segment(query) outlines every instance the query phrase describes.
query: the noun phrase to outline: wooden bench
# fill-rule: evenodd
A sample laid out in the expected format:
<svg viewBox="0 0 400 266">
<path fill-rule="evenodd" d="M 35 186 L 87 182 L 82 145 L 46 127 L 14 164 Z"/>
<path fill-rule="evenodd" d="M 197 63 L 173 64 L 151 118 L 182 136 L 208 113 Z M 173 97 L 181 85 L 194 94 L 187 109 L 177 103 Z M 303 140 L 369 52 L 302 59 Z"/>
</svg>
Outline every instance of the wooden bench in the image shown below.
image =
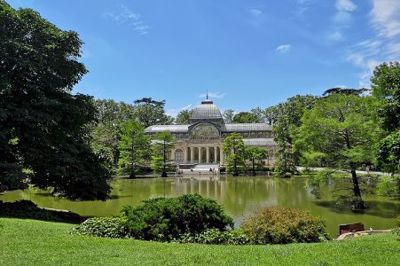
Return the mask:
<svg viewBox="0 0 400 266">
<path fill-rule="evenodd" d="M 341 235 L 347 233 L 352 233 L 360 231 L 365 231 L 364 225 L 361 223 L 354 223 L 352 224 L 340 224 L 339 227 L 339 235 Z"/>
</svg>

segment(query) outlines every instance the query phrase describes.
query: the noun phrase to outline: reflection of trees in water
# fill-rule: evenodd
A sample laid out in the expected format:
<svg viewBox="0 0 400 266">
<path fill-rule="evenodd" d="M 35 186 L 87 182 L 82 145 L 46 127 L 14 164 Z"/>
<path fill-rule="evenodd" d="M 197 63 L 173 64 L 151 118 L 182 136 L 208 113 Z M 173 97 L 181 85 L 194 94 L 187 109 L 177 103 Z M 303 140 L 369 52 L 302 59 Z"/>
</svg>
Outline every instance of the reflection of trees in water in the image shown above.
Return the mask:
<svg viewBox="0 0 400 266">
<path fill-rule="evenodd" d="M 169 197 L 192 193 L 197 193 L 203 196 L 215 199 L 223 205 L 226 210 L 235 219 L 237 226 L 244 216 L 251 214 L 257 209 L 267 206 L 282 206 L 298 208 L 309 211 L 314 215 L 319 215 L 327 222 L 328 228 L 332 234 L 336 234 L 338 224 L 342 223 L 361 222 L 365 223 L 367 227 L 382 228 L 387 228 L 394 225 L 394 217 L 400 213 L 400 202 L 390 201 L 380 201 L 377 197 L 371 196 L 366 199 L 371 208 L 367 209 L 364 215 L 337 210 L 328 197 L 323 196 L 323 200 L 316 200 L 305 187 L 305 179 L 296 177 L 288 179 L 261 177 L 223 177 L 219 179 L 202 177 L 203 180 L 180 178 L 165 178 L 122 180 L 114 180 L 112 198 L 104 202 L 100 201 L 79 201 L 75 202 L 60 198 L 56 198 L 45 192 L 36 190 L 16 191 L 8 192 L 0 195 L 0 200 L 13 201 L 21 199 L 31 200 L 40 206 L 53 208 L 70 210 L 84 216 L 97 216 L 118 215 L 122 207 L 126 205 L 138 206 L 145 199 L 165 196 Z M 321 187 L 324 195 L 331 195 L 328 190 L 333 189 L 331 184 Z"/>
<path fill-rule="evenodd" d="M 400 213 L 400 202 L 381 201 L 365 200 L 369 208 L 365 210 L 361 210 L 363 211 L 357 214 L 361 215 L 367 215 L 376 216 L 384 218 L 397 218 Z M 339 206 L 338 205 L 336 200 L 322 200 L 316 202 L 316 205 L 331 209 L 330 211 L 340 214 L 352 214 L 357 215 L 348 208 L 347 207 Z"/>
</svg>

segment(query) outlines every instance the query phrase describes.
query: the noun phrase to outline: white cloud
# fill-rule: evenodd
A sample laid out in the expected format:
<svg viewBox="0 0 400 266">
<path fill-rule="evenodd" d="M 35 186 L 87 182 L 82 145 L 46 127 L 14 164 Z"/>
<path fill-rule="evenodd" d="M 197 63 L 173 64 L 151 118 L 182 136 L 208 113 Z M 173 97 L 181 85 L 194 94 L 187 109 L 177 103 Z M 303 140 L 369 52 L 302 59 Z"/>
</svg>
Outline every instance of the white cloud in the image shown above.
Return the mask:
<svg viewBox="0 0 400 266">
<path fill-rule="evenodd" d="M 275 49 L 276 51 L 277 52 L 283 54 L 289 52 L 291 49 L 291 45 L 289 44 L 284 44 L 280 45 Z"/>
<path fill-rule="evenodd" d="M 329 31 L 326 35 L 326 40 L 329 42 L 336 42 L 344 40 L 345 38 L 343 31 L 351 25 L 352 19 L 352 13 L 357 9 L 357 5 L 351 0 L 336 0 L 335 3 L 336 12 L 335 13 L 332 20 L 332 24 Z"/>
<path fill-rule="evenodd" d="M 199 95 L 199 98 L 206 98 L 208 94 L 208 96 L 209 98 L 220 99 L 224 98 L 226 95 L 226 93 L 216 92 L 209 92 L 207 93 L 203 93 Z"/>
<path fill-rule="evenodd" d="M 329 33 L 326 35 L 327 40 L 329 41 L 333 41 L 335 42 L 340 41 L 344 39 L 342 32 L 338 31 L 334 31 Z"/>
<path fill-rule="evenodd" d="M 141 15 L 132 11 L 127 7 L 125 5 L 121 5 L 118 11 L 110 12 L 105 12 L 104 16 L 111 19 L 115 22 L 120 25 L 127 25 L 131 26 L 134 30 L 136 32 L 141 35 L 143 35 L 148 34 L 149 30 L 149 26 L 145 24 L 145 22 L 141 19 Z"/>
<path fill-rule="evenodd" d="M 297 7 L 295 11 L 295 15 L 299 16 L 303 16 L 305 12 L 309 9 L 311 5 L 313 0 L 296 0 Z"/>
<path fill-rule="evenodd" d="M 371 74 L 376 66 L 383 62 L 400 60 L 400 1 L 396 0 L 372 0 L 372 9 L 370 13 L 370 23 L 377 36 L 362 41 L 349 48 L 347 59 L 350 62 L 361 69 L 359 82 L 361 87 L 369 87 Z"/>
<path fill-rule="evenodd" d="M 338 11 L 351 12 L 355 11 L 357 8 L 357 6 L 350 0 L 336 0 L 335 6 Z"/>
<path fill-rule="evenodd" d="M 373 7 L 371 12 L 372 24 L 377 31 L 378 31 L 380 35 L 384 37 L 391 38 L 400 34 L 400 1 L 396 0 L 372 0 Z"/>
<path fill-rule="evenodd" d="M 253 8 L 255 9 L 250 9 L 249 11 L 252 16 L 257 17 L 261 16 L 263 13 L 260 9 L 257 9 Z"/>
</svg>

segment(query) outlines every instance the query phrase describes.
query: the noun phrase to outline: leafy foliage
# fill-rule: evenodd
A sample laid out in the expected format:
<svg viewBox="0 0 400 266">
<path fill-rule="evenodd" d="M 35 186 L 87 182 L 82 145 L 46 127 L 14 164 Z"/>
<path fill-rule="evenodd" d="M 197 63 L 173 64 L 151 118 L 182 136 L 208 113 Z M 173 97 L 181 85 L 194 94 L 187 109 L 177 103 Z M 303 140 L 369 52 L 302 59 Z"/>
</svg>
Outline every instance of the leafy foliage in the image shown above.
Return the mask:
<svg viewBox="0 0 400 266">
<path fill-rule="evenodd" d="M 252 243 L 259 244 L 276 244 L 301 243 L 320 242 L 328 238 L 325 228 L 324 222 L 320 219 L 312 216 L 306 212 L 295 209 L 276 207 L 269 208 L 264 208 L 251 217 L 246 218 L 241 227 L 243 231 L 249 238 Z"/>
<path fill-rule="evenodd" d="M 183 243 L 197 243 L 202 244 L 223 245 L 245 245 L 250 243 L 250 241 L 246 235 L 240 230 L 236 230 L 222 231 L 215 229 L 210 229 L 196 235 L 187 234 L 182 235 L 176 242 Z"/>
<path fill-rule="evenodd" d="M 79 60 L 82 43 L 77 33 L 70 31 L 62 31 L 44 19 L 37 13 L 29 9 L 13 10 L 5 1 L 0 1 L 0 79 L 0 150 L 2 154 L 0 161 L 0 182 L 6 176 L 12 176 L 14 180 L 22 182 L 26 176 L 22 169 L 30 169 L 29 182 L 41 188 L 53 187 L 55 193 L 76 199 L 105 199 L 110 191 L 107 181 L 110 177 L 108 161 L 93 153 L 89 145 L 88 124 L 95 120 L 96 112 L 91 97 L 79 94 L 71 95 L 72 89 L 87 71 L 84 65 Z"/>
<path fill-rule="evenodd" d="M 377 124 L 376 112 L 378 104 L 373 97 L 363 97 L 351 95 L 339 94 L 334 94 L 316 102 L 314 108 L 305 112 L 302 121 L 303 123 L 298 131 L 296 143 L 296 149 L 304 155 L 302 159 L 314 159 L 314 161 L 305 161 L 305 164 L 312 166 L 321 166 L 346 169 L 350 170 L 354 197 L 359 199 L 355 209 L 363 209 L 365 206 L 362 200 L 359 182 L 356 172 L 356 168 L 366 164 L 370 165 L 374 163 L 377 143 L 381 134 L 381 131 Z"/>
<path fill-rule="evenodd" d="M 119 145 L 120 154 L 119 163 L 120 171 L 123 173 L 129 172 L 131 178 L 135 176 L 136 166 L 138 164 L 144 164 L 146 160 L 150 159 L 150 141 L 149 136 L 145 135 L 144 128 L 140 124 L 136 122 L 131 120 L 121 124 L 121 133 Z"/>
<path fill-rule="evenodd" d="M 120 132 L 121 124 L 127 121 L 131 121 L 135 119 L 134 114 L 133 106 L 122 102 L 116 102 L 112 100 L 101 100 L 97 99 L 93 101 L 97 111 L 96 116 L 96 122 L 92 124 L 90 129 L 91 139 L 90 143 L 93 150 L 98 154 L 100 154 L 108 159 L 112 164 L 114 170 L 117 167 L 120 154 L 119 148 Z"/>
<path fill-rule="evenodd" d="M 94 236 L 98 237 L 121 238 L 129 238 L 130 236 L 129 230 L 126 225 L 126 219 L 123 217 L 95 217 L 86 220 L 77 227 L 71 231 L 72 234 Z"/>
<path fill-rule="evenodd" d="M 241 112 L 235 115 L 234 114 L 233 121 L 235 123 L 257 123 L 261 122 L 259 118 L 256 114 L 249 112 Z"/>
<path fill-rule="evenodd" d="M 165 114 L 165 110 L 164 109 L 165 105 L 165 101 L 157 101 L 150 98 L 143 98 L 141 99 L 135 100 L 134 104 L 134 112 L 135 116 L 140 124 L 145 128 L 146 128 L 152 125 L 169 124 L 173 123 L 173 118 Z"/>
<path fill-rule="evenodd" d="M 225 164 L 228 172 L 234 176 L 238 176 L 240 172 L 245 166 L 246 153 L 243 138 L 240 134 L 236 133 L 232 133 L 225 137 L 223 147 L 225 155 Z"/>
<path fill-rule="evenodd" d="M 203 232 L 208 229 L 226 230 L 228 226 L 233 227 L 233 220 L 225 214 L 222 207 L 213 200 L 204 198 L 199 195 L 185 195 L 175 198 L 158 198 L 145 201 L 143 205 L 136 208 L 130 207 L 125 207 L 122 212 L 127 219 L 127 224 L 132 236 L 138 239 L 164 241 L 170 241 L 176 239 L 185 234 L 198 234 Z"/>
<path fill-rule="evenodd" d="M 181 110 L 183 111 L 179 112 L 175 120 L 175 123 L 179 125 L 182 125 L 189 124 L 190 117 L 192 113 L 192 111 L 190 110 Z"/>
<path fill-rule="evenodd" d="M 275 170 L 279 176 L 289 176 L 297 173 L 296 167 L 299 163 L 300 155 L 293 147 L 295 140 L 295 135 L 302 122 L 301 118 L 306 110 L 310 110 L 314 106 L 316 99 L 315 97 L 310 95 L 302 96 L 297 95 L 297 96 L 289 98 L 286 102 L 273 107 L 268 108 L 266 111 L 267 120 L 274 125 L 273 129 L 275 142 L 277 143 L 277 150 L 275 154 L 276 159 Z"/>
<path fill-rule="evenodd" d="M 171 133 L 167 131 L 158 133 L 153 137 L 152 142 L 152 155 L 151 160 L 152 160 L 151 164 L 153 169 L 156 173 L 161 173 L 161 177 L 167 177 L 167 173 L 172 164 L 169 161 L 168 156 L 175 145 L 175 140 Z"/>
<path fill-rule="evenodd" d="M 250 146 L 245 148 L 246 156 L 246 162 L 248 162 L 252 165 L 250 165 L 251 169 L 253 175 L 256 175 L 256 170 L 257 168 L 261 168 L 264 165 L 262 161 L 268 158 L 268 153 L 266 149 L 260 147 L 256 147 Z"/>
<path fill-rule="evenodd" d="M 400 176 L 395 176 L 391 175 L 393 176 L 382 176 L 379 180 L 377 187 L 377 192 L 379 195 L 388 197 L 396 199 L 400 199 Z"/>
</svg>

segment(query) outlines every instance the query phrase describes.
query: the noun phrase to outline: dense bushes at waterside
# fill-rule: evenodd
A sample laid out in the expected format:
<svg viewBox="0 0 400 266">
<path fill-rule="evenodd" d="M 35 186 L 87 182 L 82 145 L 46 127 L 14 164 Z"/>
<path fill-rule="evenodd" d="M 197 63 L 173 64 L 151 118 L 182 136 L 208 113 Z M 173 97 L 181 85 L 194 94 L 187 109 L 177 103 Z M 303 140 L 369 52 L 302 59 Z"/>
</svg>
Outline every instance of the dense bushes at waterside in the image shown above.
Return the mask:
<svg viewBox="0 0 400 266">
<path fill-rule="evenodd" d="M 185 234 L 197 234 L 209 229 L 217 229 L 223 231 L 229 227 L 233 227 L 233 222 L 232 218 L 226 215 L 223 209 L 218 203 L 213 200 L 204 198 L 199 195 L 186 195 L 175 198 L 158 198 L 145 201 L 144 204 L 136 208 L 130 207 L 125 207 L 122 212 L 127 219 L 127 225 L 133 237 L 138 239 L 164 241 L 170 241 L 176 239 Z"/>
<path fill-rule="evenodd" d="M 223 209 L 218 203 L 213 200 L 204 198 L 199 195 L 186 195 L 176 198 L 157 198 L 144 201 L 144 204 L 138 207 L 125 207 L 122 212 L 122 216 L 113 218 L 92 218 L 87 220 L 78 227 L 74 229 L 73 233 L 103 237 L 111 237 L 122 238 L 129 237 L 146 240 L 165 241 L 178 241 L 184 236 L 197 236 L 207 230 L 212 229 L 223 232 L 229 228 L 233 228 L 233 222 L 232 218 L 226 215 Z"/>
<path fill-rule="evenodd" d="M 275 244 L 319 242 L 328 238 L 325 228 L 324 222 L 319 218 L 312 216 L 306 212 L 300 210 L 277 207 L 273 207 L 263 209 L 245 220 L 241 227 L 243 231 L 249 238 L 252 243 L 257 244 Z"/>
<path fill-rule="evenodd" d="M 328 238 L 323 221 L 305 212 L 299 210 L 275 207 L 263 209 L 253 216 L 247 218 L 239 230 L 233 230 L 233 219 L 225 214 L 221 206 L 214 200 L 203 198 L 199 195 L 185 195 L 177 198 L 158 198 L 145 201 L 143 205 L 136 207 L 124 207 L 121 217 L 107 218 L 93 218 L 89 219 L 73 230 L 73 234 L 88 235 L 101 237 L 124 238 L 131 238 L 167 242 L 238 245 L 253 244 L 275 244 L 320 242 Z"/>
</svg>

